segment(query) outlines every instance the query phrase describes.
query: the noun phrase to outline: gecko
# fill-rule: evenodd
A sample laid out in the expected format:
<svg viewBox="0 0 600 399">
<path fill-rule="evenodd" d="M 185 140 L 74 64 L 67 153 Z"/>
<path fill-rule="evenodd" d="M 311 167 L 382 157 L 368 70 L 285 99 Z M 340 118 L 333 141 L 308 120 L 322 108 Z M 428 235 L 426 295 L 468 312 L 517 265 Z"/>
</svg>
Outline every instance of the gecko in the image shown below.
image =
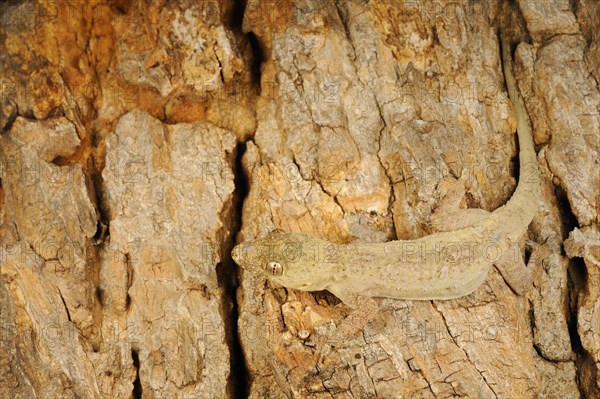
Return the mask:
<svg viewBox="0 0 600 399">
<path fill-rule="evenodd" d="M 513 76 L 509 44 L 502 38 L 502 61 L 508 95 L 516 114 L 519 151 L 519 180 L 512 197 L 502 206 L 491 212 L 478 209 L 461 209 L 469 213 L 463 218 L 458 212 L 451 218 L 459 228 L 448 231 L 442 231 L 412 240 L 396 240 L 379 243 L 354 242 L 346 244 L 333 243 L 306 233 L 289 233 L 276 229 L 263 238 L 242 242 L 232 249 L 232 258 L 243 269 L 264 277 L 281 286 L 302 291 L 315 291 L 328 290 L 354 311 L 341 323 L 330 342 L 337 342 L 363 326 L 377 312 L 378 304 L 373 298 L 388 298 L 408 300 L 448 300 L 470 294 L 482 284 L 493 264 L 510 264 L 504 260 L 518 244 L 538 210 L 538 199 L 540 194 L 539 173 L 529 117 Z M 518 294 L 527 289 L 517 277 L 508 282 Z M 449 204 L 458 205 L 464 193 L 458 194 L 455 186 L 449 196 Z M 449 212 L 449 205 L 440 206 L 442 213 Z M 512 270 L 499 269 L 505 278 Z M 443 225 L 443 220 L 437 220 L 438 225 Z"/>
</svg>

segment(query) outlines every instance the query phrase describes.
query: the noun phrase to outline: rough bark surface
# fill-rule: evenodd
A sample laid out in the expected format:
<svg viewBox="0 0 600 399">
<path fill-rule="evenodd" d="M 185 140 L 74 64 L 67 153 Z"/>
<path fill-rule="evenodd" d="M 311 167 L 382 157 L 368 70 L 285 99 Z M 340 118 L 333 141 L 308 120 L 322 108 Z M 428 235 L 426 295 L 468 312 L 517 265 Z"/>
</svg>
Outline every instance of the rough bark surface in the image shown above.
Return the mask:
<svg viewBox="0 0 600 399">
<path fill-rule="evenodd" d="M 600 90 L 600 4 L 594 0 L 441 1 L 437 0 L 109 1 L 30 1 L 0 2 L 0 129 L 0 398 L 173 398 L 464 398 L 600 398 Z M 518 173 L 514 112 L 504 87 L 498 36 L 500 29 L 515 43 L 515 74 L 533 124 L 542 182 L 540 209 L 521 245 L 536 279 L 525 296 L 515 295 L 495 268 L 473 295 L 449 301 L 409 301 L 378 299 L 381 311 L 359 332 L 317 364 L 317 348 L 351 310 L 328 292 L 308 293 L 276 287 L 235 267 L 229 254 L 234 242 L 263 236 L 273 229 L 310 233 L 335 242 L 412 239 L 434 232 L 430 218 L 444 193 L 444 181 L 464 176 L 468 184 L 463 206 L 495 210 L 511 197 Z"/>
</svg>

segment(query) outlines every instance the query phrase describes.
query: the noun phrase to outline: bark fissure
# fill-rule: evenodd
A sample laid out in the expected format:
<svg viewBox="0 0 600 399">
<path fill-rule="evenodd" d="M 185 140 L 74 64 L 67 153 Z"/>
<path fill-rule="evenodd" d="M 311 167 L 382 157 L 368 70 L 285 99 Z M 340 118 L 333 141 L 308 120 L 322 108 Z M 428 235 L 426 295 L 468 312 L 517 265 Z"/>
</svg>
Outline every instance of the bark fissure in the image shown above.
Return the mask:
<svg viewBox="0 0 600 399">
<path fill-rule="evenodd" d="M 131 354 L 132 358 L 133 365 L 135 372 L 135 378 L 133 384 L 132 397 L 135 399 L 142 399 L 142 386 L 140 378 L 140 362 L 138 353 L 136 350 L 132 350 Z"/>
<path fill-rule="evenodd" d="M 219 231 L 216 237 L 220 237 L 222 250 L 222 261 L 217 267 L 217 273 L 219 284 L 223 287 L 224 293 L 221 310 L 224 319 L 230 356 L 230 375 L 228 381 L 228 391 L 233 398 L 248 398 L 249 386 L 249 372 L 247 368 L 237 325 L 240 311 L 236 293 L 238 287 L 237 268 L 231 256 L 231 251 L 236 243 L 236 238 L 242 227 L 242 214 L 244 202 L 248 195 L 249 183 L 242 164 L 242 160 L 247 148 L 246 141 L 238 141 L 234 151 L 231 166 L 233 172 L 234 188 L 230 202 L 223 209 L 222 219 L 224 227 L 229 231 L 227 236 Z M 229 11 L 227 24 L 230 29 L 243 40 L 250 50 L 251 58 L 251 64 L 247 66 L 251 71 L 251 82 L 260 90 L 261 75 L 260 68 L 263 60 L 263 56 L 256 36 L 251 32 L 244 32 L 242 28 L 244 15 L 246 7 L 246 0 L 233 0 L 232 7 Z M 220 76 L 224 82 L 222 69 Z M 230 306 L 225 303 L 229 300 Z M 217 55 L 217 61 L 221 63 Z"/>
<path fill-rule="evenodd" d="M 129 293 L 129 289 L 130 289 L 133 283 L 134 273 L 134 268 L 131 261 L 131 256 L 128 252 L 123 256 L 125 257 L 126 275 L 127 280 L 126 289 L 126 293 L 125 310 L 128 311 L 131 305 L 131 297 Z"/>
<path fill-rule="evenodd" d="M 597 381 L 596 371 L 592 355 L 586 350 L 582 344 L 578 329 L 578 321 L 580 305 L 579 300 L 587 285 L 587 275 L 585 266 L 582 260 L 578 258 L 570 259 L 567 274 L 567 322 L 569 335 L 571 343 L 571 347 L 576 356 L 575 365 L 576 369 L 577 381 L 580 393 L 585 398 L 585 391 L 589 391 L 593 388 L 585 386 L 585 381 Z M 583 375 L 588 374 L 588 376 Z"/>
<path fill-rule="evenodd" d="M 98 149 L 103 144 L 97 132 L 91 131 L 92 136 L 91 140 L 93 153 L 88 161 L 88 166 L 86 176 L 91 193 L 90 198 L 95 206 L 99 216 L 97 230 L 94 239 L 97 244 L 103 243 L 110 234 L 110 217 L 109 208 L 106 197 L 106 189 L 104 180 L 102 174 L 105 160 L 103 158 L 105 154 L 101 155 Z"/>
<path fill-rule="evenodd" d="M 585 381 L 596 381 L 596 370 L 592 356 L 584 347 L 581 340 L 578 329 L 578 321 L 580 305 L 580 301 L 582 294 L 586 292 L 588 283 L 587 272 L 586 266 L 582 259 L 575 258 L 568 261 L 567 278 L 567 288 L 565 294 L 565 307 L 567 327 L 569 335 L 571 347 L 576 356 L 575 362 L 577 386 L 582 397 L 585 397 L 585 392 L 590 391 L 591 387 L 586 386 Z M 567 195 L 561 187 L 555 188 L 555 194 L 561 210 L 561 221 L 565 231 L 571 231 L 578 226 L 578 222 L 575 216 L 568 200 Z M 593 379 L 583 378 L 584 374 L 591 374 Z"/>
<path fill-rule="evenodd" d="M 236 236 L 241 229 L 243 204 L 248 194 L 248 180 L 242 167 L 242 159 L 246 149 L 246 142 L 241 142 L 236 146 L 233 167 L 235 188 L 232 196 L 231 205 L 228 211 L 228 224 L 230 233 L 228 237 L 223 237 L 223 262 L 217 271 L 220 284 L 222 284 L 226 298 L 231 304 L 231 308 L 225 309 L 225 303 L 222 309 L 229 337 L 230 359 L 230 374 L 229 383 L 230 391 L 234 398 L 244 398 L 248 396 L 248 388 L 249 374 L 245 362 L 243 350 L 241 345 L 237 323 L 239 316 L 239 307 L 236 293 L 238 284 L 237 277 L 237 268 L 231 256 L 231 251 L 236 243 Z"/>
<path fill-rule="evenodd" d="M 67 305 L 63 295 L 59 288 L 58 290 L 61 300 L 65 309 L 66 314 L 69 321 L 71 322 L 71 316 Z"/>
</svg>

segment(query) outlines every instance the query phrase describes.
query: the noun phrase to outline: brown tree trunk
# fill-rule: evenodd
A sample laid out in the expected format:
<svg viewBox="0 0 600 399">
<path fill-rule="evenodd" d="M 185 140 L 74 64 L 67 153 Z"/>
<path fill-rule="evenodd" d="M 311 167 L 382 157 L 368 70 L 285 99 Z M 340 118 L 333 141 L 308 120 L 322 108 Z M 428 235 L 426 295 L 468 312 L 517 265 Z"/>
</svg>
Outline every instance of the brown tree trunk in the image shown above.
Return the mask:
<svg viewBox="0 0 600 399">
<path fill-rule="evenodd" d="M 0 2 L 1 75 L 0 146 L 0 398 L 449 398 L 600 398 L 600 171 L 600 4 L 593 0 L 441 1 L 382 0 L 112 1 L 38 1 Z M 309 293 L 279 287 L 237 268 L 229 255 L 235 242 L 262 236 L 274 229 L 310 233 L 337 243 L 417 238 L 434 232 L 431 221 L 447 179 L 467 178 L 464 207 L 494 210 L 511 198 L 518 176 L 514 110 L 506 95 L 499 51 L 499 31 L 515 44 L 515 74 L 532 122 L 542 179 L 540 209 L 521 244 L 535 279 L 525 295 L 516 295 L 494 268 L 474 294 L 450 301 L 409 301 L 379 298 L 380 312 L 318 365 L 316 352 L 322 340 L 349 314 L 349 308 L 327 292 Z"/>
</svg>

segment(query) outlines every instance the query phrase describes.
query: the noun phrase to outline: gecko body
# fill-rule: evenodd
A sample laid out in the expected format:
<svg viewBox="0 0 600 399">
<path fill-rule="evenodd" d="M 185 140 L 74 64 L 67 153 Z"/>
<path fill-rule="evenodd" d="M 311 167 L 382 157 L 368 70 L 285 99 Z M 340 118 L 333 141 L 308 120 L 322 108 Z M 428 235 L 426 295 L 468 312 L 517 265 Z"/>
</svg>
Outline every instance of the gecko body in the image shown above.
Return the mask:
<svg viewBox="0 0 600 399">
<path fill-rule="evenodd" d="M 246 270 L 260 274 L 280 285 L 290 288 L 307 291 L 328 290 L 354 309 L 360 306 L 360 297 L 381 297 L 414 300 L 450 299 L 470 294 L 483 282 L 491 266 L 517 245 L 538 210 L 539 174 L 531 129 L 523 101 L 518 92 L 510 66 L 508 45 L 503 43 L 504 72 L 509 95 L 515 109 L 519 147 L 519 179 L 517 187 L 509 201 L 504 205 L 490 213 L 480 215 L 472 225 L 451 231 L 440 232 L 412 240 L 399 240 L 382 243 L 363 243 L 335 244 L 304 233 L 288 233 L 277 230 L 263 238 L 242 243 L 235 247 L 232 253 L 233 260 Z"/>
</svg>

